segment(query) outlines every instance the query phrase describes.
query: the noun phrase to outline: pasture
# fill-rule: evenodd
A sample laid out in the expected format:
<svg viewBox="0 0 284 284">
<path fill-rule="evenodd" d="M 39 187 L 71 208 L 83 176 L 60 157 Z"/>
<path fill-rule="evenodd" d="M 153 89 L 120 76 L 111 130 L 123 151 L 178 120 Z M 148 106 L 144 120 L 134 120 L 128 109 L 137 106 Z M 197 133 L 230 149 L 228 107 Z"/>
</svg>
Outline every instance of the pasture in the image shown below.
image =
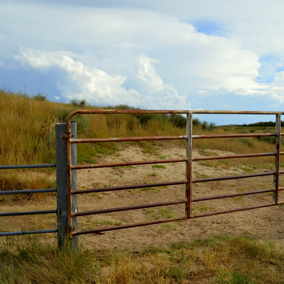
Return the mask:
<svg viewBox="0 0 284 284">
<path fill-rule="evenodd" d="M 278 206 L 190 220 L 88 235 L 79 239 L 81 247 L 74 255 L 67 247 L 59 253 L 56 248 L 57 236 L 50 234 L 38 238 L 18 237 L 0 240 L 0 283 L 108 283 L 283 283 L 284 207 Z M 2 91 L 0 95 L 1 149 L 1 164 L 53 163 L 55 159 L 54 122 L 66 118 L 70 110 L 79 109 L 85 105 L 52 103 L 22 94 L 15 94 Z M 180 118 L 123 116 L 118 117 L 99 115 L 77 118 L 79 137 L 112 137 L 166 135 L 184 135 L 185 131 Z M 91 163 L 102 163 L 185 158 L 185 142 L 129 142 L 121 144 L 78 145 L 78 164 Z M 162 182 L 185 179 L 185 164 L 166 164 L 93 169 L 78 171 L 78 190 L 133 184 Z M 126 206 L 183 199 L 185 194 L 184 185 L 162 187 L 149 187 L 118 192 L 109 192 L 85 195 L 78 195 L 78 206 L 81 211 Z M 88 229 L 167 218 L 181 217 L 184 213 L 184 206 L 177 205 L 165 207 L 78 217 L 78 229 Z M 262 157 L 226 160 L 195 162 L 193 166 L 193 178 L 202 178 L 274 171 L 274 157 Z M 275 145 L 268 139 L 245 138 L 194 140 L 193 157 L 215 156 L 275 151 Z M 193 197 L 201 197 L 273 188 L 273 177 L 263 177 L 193 184 Z M 56 183 L 54 170 L 44 170 L 4 171 L 0 172 L 1 190 L 30 189 L 54 187 Z M 56 204 L 55 194 L 25 195 L 7 196 L 0 199 L 1 212 L 31 210 L 52 210 Z M 247 207 L 272 201 L 272 193 L 266 193 L 193 204 L 193 214 L 203 213 L 239 207 Z M 48 229 L 56 226 L 56 217 L 50 215 L 42 216 L 6 217 L 0 219 L 0 231 L 32 230 L 36 228 Z M 214 127 L 204 127 L 196 122 L 192 131 L 199 134 L 212 133 L 266 133 L 276 131 L 273 127 L 234 126 Z M 280 201 L 284 201 L 284 195 L 280 192 Z M 283 159 L 279 165 L 284 169 Z M 284 183 L 281 176 L 280 187 Z"/>
</svg>

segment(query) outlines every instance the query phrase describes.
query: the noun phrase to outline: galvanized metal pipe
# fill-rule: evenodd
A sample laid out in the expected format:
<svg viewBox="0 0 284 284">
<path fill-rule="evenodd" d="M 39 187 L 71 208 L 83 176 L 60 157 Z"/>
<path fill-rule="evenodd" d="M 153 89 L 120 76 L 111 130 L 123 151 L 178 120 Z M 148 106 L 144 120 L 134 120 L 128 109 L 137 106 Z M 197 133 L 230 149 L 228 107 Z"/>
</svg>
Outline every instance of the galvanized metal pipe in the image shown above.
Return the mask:
<svg viewBox="0 0 284 284">
<path fill-rule="evenodd" d="M 3 236 L 10 236 L 19 235 L 36 234 L 40 234 L 53 233 L 57 233 L 57 229 L 51 229 L 49 230 L 42 230 L 26 231 L 10 232 L 2 232 L 0 233 L 0 237 Z"/>
<path fill-rule="evenodd" d="M 34 211 L 18 212 L 12 212 L 4 213 L 0 213 L 0 217 L 7 216 L 12 216 L 27 215 L 31 215 L 48 214 L 52 214 L 57 213 L 57 210 L 46 210 L 44 211 Z"/>
<path fill-rule="evenodd" d="M 148 208 L 154 207 L 158 207 L 165 206 L 182 204 L 186 203 L 186 200 L 180 200 L 178 201 L 162 202 L 158 203 L 146 204 L 142 205 L 130 206 L 114 208 L 105 209 L 89 211 L 73 213 L 72 212 L 71 217 L 76 217 L 89 215 L 93 215 L 107 213 L 115 212 L 132 210 Z"/>
<path fill-rule="evenodd" d="M 106 231 L 118 230 L 123 229 L 138 227 L 143 226 L 147 226 L 157 224 L 170 222 L 177 221 L 185 220 L 187 219 L 186 215 L 185 217 L 179 218 L 174 218 L 164 219 L 146 222 L 136 223 L 124 225 L 116 226 L 104 227 L 99 229 L 81 230 L 83 231 L 71 232 L 72 236 L 78 235 L 89 234 L 94 233 L 94 234 Z"/>
<path fill-rule="evenodd" d="M 45 189 L 29 190 L 22 190 L 6 191 L 0 191 L 0 195 L 18 194 L 25 194 L 40 193 L 51 192 L 55 192 L 58 190 L 55 188 L 51 188 L 49 189 Z"/>
<path fill-rule="evenodd" d="M 163 160 L 145 161 L 140 161 L 126 162 L 120 163 L 102 164 L 93 164 L 81 165 L 71 166 L 71 170 L 78 169 L 76 170 L 81 169 L 100 168 L 112 167 L 127 166 L 140 165 L 157 164 L 172 163 L 185 162 L 188 160 L 184 159 L 166 159 L 168 160 Z"/>
<path fill-rule="evenodd" d="M 56 164 L 40 164 L 36 165 L 2 165 L 0 166 L 0 170 L 3 169 L 19 169 L 36 168 L 49 168 L 56 167 Z"/>
<path fill-rule="evenodd" d="M 233 197 L 242 196 L 258 194 L 266 193 L 270 192 L 274 192 L 276 190 L 272 189 L 270 189 L 266 190 L 253 191 L 238 193 L 222 195 L 206 197 L 198 198 L 193 199 L 192 202 L 208 201 L 209 200 L 220 199 Z"/>
<path fill-rule="evenodd" d="M 266 173 L 252 174 L 246 175 L 230 176 L 224 177 L 210 178 L 200 179 L 196 179 L 191 182 L 193 183 L 207 182 L 216 181 L 226 180 L 237 179 L 247 178 L 263 176 L 273 175 L 276 173 L 274 172 L 270 172 Z"/>
<path fill-rule="evenodd" d="M 136 189 L 141 188 L 156 187 L 165 186 L 178 185 L 185 184 L 188 182 L 186 181 L 177 181 L 175 182 L 167 182 L 161 183 L 145 184 L 125 186 L 112 187 L 104 188 L 97 188 L 92 189 L 82 190 L 71 191 L 71 194 L 84 194 L 96 192 L 103 192 L 110 191 L 123 190 Z"/>
</svg>

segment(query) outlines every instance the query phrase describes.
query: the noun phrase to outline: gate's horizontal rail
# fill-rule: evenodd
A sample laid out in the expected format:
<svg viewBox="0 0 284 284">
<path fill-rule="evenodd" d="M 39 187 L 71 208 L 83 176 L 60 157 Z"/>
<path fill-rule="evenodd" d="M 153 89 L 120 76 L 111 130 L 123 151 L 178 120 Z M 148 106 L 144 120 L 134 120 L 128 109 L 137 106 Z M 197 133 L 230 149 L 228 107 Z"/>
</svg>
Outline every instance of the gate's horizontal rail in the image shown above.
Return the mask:
<svg viewBox="0 0 284 284">
<path fill-rule="evenodd" d="M 31 215 L 46 214 L 50 214 L 57 213 L 57 210 L 46 210 L 44 211 L 34 211 L 18 212 L 12 212 L 4 213 L 0 213 L 0 217 L 3 216 L 12 216 L 27 215 Z"/>
<path fill-rule="evenodd" d="M 70 139 L 70 143 L 91 143 L 110 142 L 119 142 L 136 141 L 140 141 L 159 140 L 179 140 L 186 139 L 187 137 L 183 135 L 179 136 L 164 136 L 144 137 L 131 137 L 111 138 L 96 138 L 76 139 Z"/>
<path fill-rule="evenodd" d="M 102 192 L 119 190 L 123 190 L 134 189 L 143 188 L 154 187 L 165 186 L 176 185 L 187 184 L 187 181 L 177 181 L 175 182 L 166 182 L 162 183 L 146 184 L 135 185 L 125 186 L 112 187 L 102 188 L 98 188 L 83 190 L 73 190 L 69 193 L 74 194 L 84 194 L 96 192 Z"/>
<path fill-rule="evenodd" d="M 0 237 L 3 236 L 21 235 L 34 234 L 39 234 L 52 233 L 56 233 L 59 231 L 56 229 L 51 229 L 49 230 L 42 230 L 26 231 L 10 232 L 4 232 L 0 233 Z"/>
<path fill-rule="evenodd" d="M 164 202 L 156 203 L 141 205 L 131 206 L 114 208 L 97 210 L 81 212 L 72 213 L 71 216 L 72 217 L 76 217 L 89 215 L 93 215 L 98 214 L 115 212 L 131 210 L 148 208 L 155 207 L 165 206 L 181 204 L 184 204 L 188 201 L 184 200 L 178 200 L 180 201 L 176 201 Z"/>
<path fill-rule="evenodd" d="M 239 175 L 235 176 L 219 177 L 214 178 L 196 179 L 192 180 L 192 183 L 208 182 L 213 181 L 227 180 L 236 179 L 248 178 L 255 177 L 263 176 L 274 175 L 277 173 L 275 172 L 270 172 L 266 173 L 253 174 L 245 175 Z"/>
<path fill-rule="evenodd" d="M 284 112 L 259 111 L 232 111 L 226 110 L 222 111 L 212 110 L 214 111 L 206 110 L 76 110 L 69 114 L 67 118 L 67 123 L 71 121 L 71 117 L 77 114 L 143 114 L 187 114 L 190 112 L 193 114 L 240 114 L 261 115 L 269 115 L 284 114 Z"/>
<path fill-rule="evenodd" d="M 243 154 L 235 155 L 217 156 L 210 156 L 199 158 L 193 158 L 192 161 L 197 161 L 212 160 L 227 159 L 240 158 L 255 157 L 270 156 L 274 156 L 277 154 L 275 153 L 255 153 L 253 154 Z M 282 152 L 282 155 L 284 155 L 284 152 Z"/>
<path fill-rule="evenodd" d="M 264 133 L 266 134 L 260 133 L 256 133 L 254 134 L 225 134 L 207 135 L 192 135 L 192 139 L 199 139 L 216 138 L 230 138 L 247 137 L 273 137 L 278 135 L 275 133 Z"/>
<path fill-rule="evenodd" d="M 213 196 L 200 198 L 192 199 L 192 202 L 206 201 L 209 200 L 220 199 L 233 197 L 249 195 L 260 194 L 264 193 L 273 192 L 276 190 L 274 189 L 269 189 L 267 190 L 252 191 L 246 192 L 238 193 L 223 195 Z"/>
<path fill-rule="evenodd" d="M 180 221 L 185 220 L 187 219 L 186 215 L 185 217 L 177 218 L 162 219 L 160 220 L 145 222 L 129 224 L 125 225 L 115 226 L 105 227 L 98 229 L 84 230 L 70 233 L 74 236 L 77 235 L 88 234 L 95 233 L 99 233 L 104 231 L 108 231 L 124 229 L 136 227 L 151 225 L 162 223 L 165 223 L 175 221 Z"/>
<path fill-rule="evenodd" d="M 222 111 L 212 110 L 192 110 L 192 113 L 195 114 L 244 114 L 261 115 L 269 115 L 284 114 L 284 112 L 280 112 L 264 111 L 232 111 L 226 110 Z"/>
<path fill-rule="evenodd" d="M 56 164 L 40 164 L 36 165 L 2 165 L 0 166 L 0 170 L 3 169 L 17 169 L 34 168 L 47 168 L 56 167 Z"/>
<path fill-rule="evenodd" d="M 57 192 L 57 189 L 55 188 L 51 188 L 49 189 L 45 189 L 29 190 L 22 190 L 6 191 L 0 191 L 0 195 L 17 194 L 23 194 L 38 193 L 53 192 Z"/>
<path fill-rule="evenodd" d="M 94 164 L 80 165 L 76 165 L 69 167 L 73 170 L 76 169 L 80 169 L 99 168 L 112 167 L 123 166 L 142 165 L 152 164 L 156 164 L 171 163 L 185 162 L 188 160 L 186 159 L 170 159 L 166 160 L 162 160 L 144 161 L 140 161 L 126 162 L 120 163 L 102 164 Z"/>
<path fill-rule="evenodd" d="M 246 207 L 233 209 L 220 211 L 214 212 L 205 213 L 196 215 L 193 215 L 192 218 L 196 218 L 210 216 L 223 214 L 236 212 L 248 210 L 261 208 L 273 206 L 276 206 L 276 204 L 263 204 L 265 205 L 261 205 Z"/>
</svg>

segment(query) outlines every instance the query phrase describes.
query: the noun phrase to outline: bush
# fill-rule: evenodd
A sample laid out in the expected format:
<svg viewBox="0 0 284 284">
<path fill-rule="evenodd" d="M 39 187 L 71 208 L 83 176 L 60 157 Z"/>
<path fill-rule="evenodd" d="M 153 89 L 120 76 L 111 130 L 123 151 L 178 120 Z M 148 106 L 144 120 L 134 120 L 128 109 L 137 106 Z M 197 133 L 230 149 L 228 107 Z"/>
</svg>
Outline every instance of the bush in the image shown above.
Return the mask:
<svg viewBox="0 0 284 284">
<path fill-rule="evenodd" d="M 32 100 L 33 99 L 40 101 L 48 101 L 47 97 L 48 96 L 43 94 L 45 93 L 39 93 L 37 94 L 32 96 Z"/>
<path fill-rule="evenodd" d="M 73 118 L 72 116 L 72 121 L 76 121 L 77 123 L 77 132 L 78 136 L 83 135 L 83 136 L 87 136 L 89 132 L 90 128 L 90 124 L 86 116 L 84 116 L 80 114 L 76 114 Z M 54 111 L 55 115 L 57 121 L 64 122 L 68 121 L 67 120 L 68 115 L 73 111 L 64 109 L 62 110 L 56 110 Z"/>
<path fill-rule="evenodd" d="M 203 121 L 201 125 L 202 130 L 204 130 L 208 129 L 208 122 L 207 121 Z"/>
<path fill-rule="evenodd" d="M 169 120 L 175 127 L 184 128 L 186 127 L 187 120 L 184 116 L 177 114 L 172 114 L 169 116 Z"/>
</svg>

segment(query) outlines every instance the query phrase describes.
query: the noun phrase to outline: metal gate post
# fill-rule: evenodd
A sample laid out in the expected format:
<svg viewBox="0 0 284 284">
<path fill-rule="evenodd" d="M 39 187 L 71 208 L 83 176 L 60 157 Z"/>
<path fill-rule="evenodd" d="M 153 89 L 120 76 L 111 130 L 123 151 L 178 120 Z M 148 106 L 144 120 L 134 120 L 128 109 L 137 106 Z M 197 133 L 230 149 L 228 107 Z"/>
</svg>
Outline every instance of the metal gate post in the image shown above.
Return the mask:
<svg viewBox="0 0 284 284">
<path fill-rule="evenodd" d="M 273 201 L 276 205 L 278 204 L 279 188 L 279 172 L 280 154 L 281 136 L 281 114 L 279 113 L 277 114 L 276 115 L 276 145 L 275 154 L 276 152 L 275 159 L 275 167 L 274 184 L 274 188 L 275 190 L 273 194 Z"/>
<path fill-rule="evenodd" d="M 57 218 L 58 240 L 58 245 L 61 249 L 64 243 L 70 238 L 68 222 L 68 201 L 67 178 L 67 158 L 66 141 L 63 137 L 66 132 L 66 122 L 56 123 L 56 169 L 57 191 Z M 76 144 L 73 144 L 71 148 L 72 156 L 72 163 L 77 165 L 77 149 Z M 72 189 L 76 191 L 77 183 L 77 179 L 76 170 L 73 171 Z M 77 135 L 77 123 L 72 121 L 71 126 L 71 130 L 75 138 Z M 75 194 L 72 199 L 72 208 L 77 211 L 77 199 Z M 73 218 L 72 223 L 72 227 L 73 225 L 77 231 L 77 218 Z M 77 237 L 73 237 L 73 249 L 76 249 L 77 241 Z"/>
</svg>

